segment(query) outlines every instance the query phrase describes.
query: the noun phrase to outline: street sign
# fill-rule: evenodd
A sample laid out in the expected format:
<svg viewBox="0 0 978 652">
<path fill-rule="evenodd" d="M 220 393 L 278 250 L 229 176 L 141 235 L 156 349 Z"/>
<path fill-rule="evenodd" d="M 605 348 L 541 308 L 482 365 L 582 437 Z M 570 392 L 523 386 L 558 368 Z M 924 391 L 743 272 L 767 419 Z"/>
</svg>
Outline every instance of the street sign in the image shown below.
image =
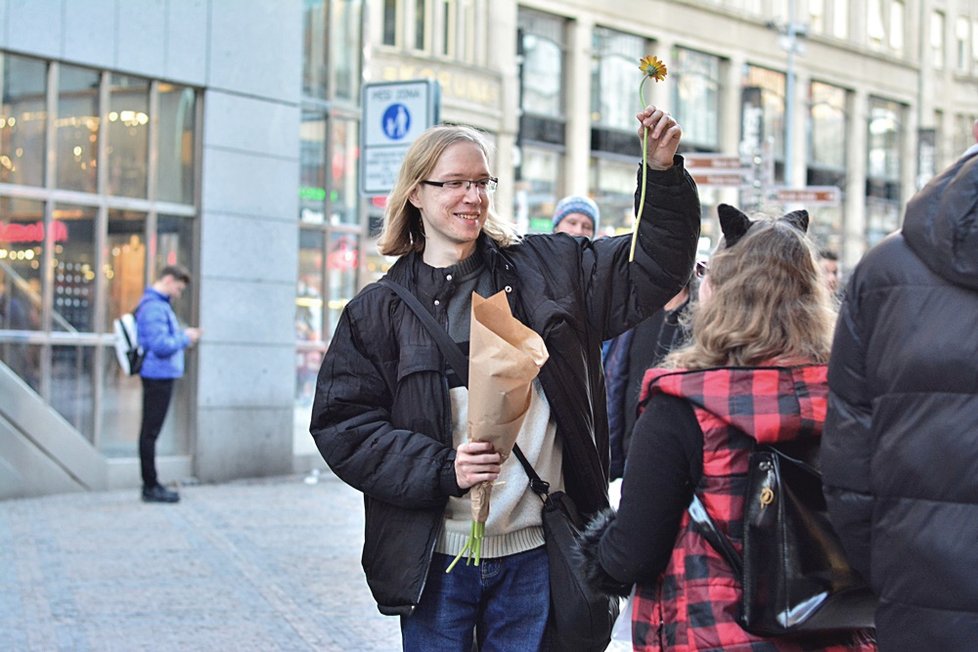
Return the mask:
<svg viewBox="0 0 978 652">
<path fill-rule="evenodd" d="M 390 192 L 404 156 L 411 144 L 428 128 L 438 123 L 440 106 L 440 87 L 436 80 L 412 80 L 405 81 L 364 84 L 362 91 L 363 118 L 361 122 L 360 145 L 360 173 L 359 186 L 361 195 L 383 195 Z"/>
<path fill-rule="evenodd" d="M 787 188 L 783 187 L 775 188 L 772 198 L 779 203 L 788 204 L 796 203 L 808 206 L 837 206 L 841 204 L 841 190 L 835 186 L 808 186 L 801 188 Z"/>
<path fill-rule="evenodd" d="M 683 153 L 686 168 L 699 186 L 710 187 L 740 187 L 748 183 L 751 170 L 741 160 L 740 156 L 715 153 L 691 153 Z"/>
</svg>

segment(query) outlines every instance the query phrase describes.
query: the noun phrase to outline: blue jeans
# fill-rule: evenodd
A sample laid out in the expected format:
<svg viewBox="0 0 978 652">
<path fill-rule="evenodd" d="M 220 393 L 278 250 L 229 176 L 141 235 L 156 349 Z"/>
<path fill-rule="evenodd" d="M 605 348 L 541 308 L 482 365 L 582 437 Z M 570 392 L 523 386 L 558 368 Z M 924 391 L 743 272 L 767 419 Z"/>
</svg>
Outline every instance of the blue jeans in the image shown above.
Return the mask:
<svg viewBox="0 0 978 652">
<path fill-rule="evenodd" d="M 482 559 L 479 566 L 466 565 L 464 557 L 449 574 L 445 572 L 453 557 L 441 554 L 434 554 L 420 603 L 411 616 L 401 616 L 402 643 L 404 652 L 472 652 L 473 634 L 477 637 L 480 652 L 537 652 L 547 649 L 545 634 L 549 611 L 549 569 L 545 546 L 536 549 L 500 558 Z"/>
</svg>

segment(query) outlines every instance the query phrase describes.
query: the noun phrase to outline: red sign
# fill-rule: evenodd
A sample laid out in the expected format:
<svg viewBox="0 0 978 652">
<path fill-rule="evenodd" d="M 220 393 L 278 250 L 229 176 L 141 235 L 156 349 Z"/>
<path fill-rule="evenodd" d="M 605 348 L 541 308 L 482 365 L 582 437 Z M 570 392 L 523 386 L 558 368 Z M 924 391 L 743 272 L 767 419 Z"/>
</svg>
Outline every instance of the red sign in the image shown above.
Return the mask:
<svg viewBox="0 0 978 652">
<path fill-rule="evenodd" d="M 687 170 L 695 170 L 704 169 L 713 171 L 724 170 L 737 170 L 745 168 L 742 162 L 738 155 L 731 155 L 712 153 L 684 153 L 685 166 Z"/>
<path fill-rule="evenodd" d="M 839 188 L 834 186 L 811 186 L 802 188 L 779 188 L 775 190 L 775 200 L 782 203 L 796 203 L 810 205 L 838 206 L 841 202 L 841 192 Z"/>
<path fill-rule="evenodd" d="M 44 226 L 42 220 L 32 224 L 18 223 L 6 223 L 0 222 L 0 242 L 15 243 L 44 242 Z M 68 231 L 65 223 L 55 220 L 54 225 L 54 241 L 68 241 Z"/>
</svg>

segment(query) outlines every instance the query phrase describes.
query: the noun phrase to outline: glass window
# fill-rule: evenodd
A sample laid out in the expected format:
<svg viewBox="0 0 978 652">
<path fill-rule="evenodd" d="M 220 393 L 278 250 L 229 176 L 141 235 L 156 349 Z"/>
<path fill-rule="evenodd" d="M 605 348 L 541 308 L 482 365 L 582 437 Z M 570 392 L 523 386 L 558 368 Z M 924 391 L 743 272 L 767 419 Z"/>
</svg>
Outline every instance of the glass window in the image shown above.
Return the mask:
<svg viewBox="0 0 978 652">
<path fill-rule="evenodd" d="M 616 129 L 631 130 L 635 122 L 634 114 L 639 110 L 639 99 L 637 95 L 637 84 L 642 80 L 637 71 L 639 60 L 646 55 L 646 42 L 644 38 L 597 26 L 592 34 L 592 47 L 593 51 L 591 89 L 592 105 L 592 123 L 598 126 Z"/>
<path fill-rule="evenodd" d="M 898 53 L 902 54 L 904 50 L 905 8 L 903 0 L 891 0 L 890 10 L 889 41 L 890 47 Z"/>
<path fill-rule="evenodd" d="M 956 44 L 956 65 L 958 70 L 963 72 L 967 71 L 969 56 L 968 48 L 969 32 L 969 20 L 964 17 L 958 17 L 955 22 Z"/>
<path fill-rule="evenodd" d="M 36 331 L 41 329 L 42 283 L 40 271 L 44 240 L 44 211 L 42 202 L 0 197 L 0 359 L 36 390 L 39 386 L 40 370 L 40 350 L 21 341 L 4 339 L 3 331 Z"/>
<path fill-rule="evenodd" d="M 329 333 L 333 332 L 343 309 L 356 293 L 357 289 L 357 273 L 359 265 L 359 236 L 352 233 L 340 233 L 334 232 L 329 235 L 329 247 L 326 258 L 329 282 L 327 311 L 329 323 Z"/>
<path fill-rule="evenodd" d="M 147 196 L 148 138 L 149 134 L 149 81 L 142 79 L 113 73 L 111 77 L 108 122 L 108 145 L 107 150 L 108 172 L 108 194 L 142 198 Z"/>
<path fill-rule="evenodd" d="M 870 45 L 877 48 L 882 46 L 885 35 L 883 16 L 882 0 L 867 0 L 867 37 Z"/>
<path fill-rule="evenodd" d="M 825 15 L 825 0 L 808 0 L 808 20 L 813 33 L 821 34 L 826 32 Z"/>
<path fill-rule="evenodd" d="M 324 314 L 323 298 L 324 284 L 323 265 L 324 235 L 323 231 L 312 229 L 300 229 L 299 240 L 299 257 L 298 282 L 296 294 L 296 315 L 295 319 L 296 337 L 297 341 L 320 341 L 324 340 L 323 318 Z"/>
<path fill-rule="evenodd" d="M 330 216 L 330 224 L 346 224 L 355 225 L 359 223 L 358 198 L 358 169 L 359 137 L 358 122 L 336 118 L 332 121 L 331 150 L 331 181 L 329 198 Z"/>
<path fill-rule="evenodd" d="M 147 254 L 145 240 L 146 215 L 141 212 L 110 209 L 108 215 L 108 230 L 104 260 L 103 274 L 105 278 L 106 300 L 103 330 L 109 333 L 112 329 L 112 320 L 120 315 L 135 309 L 144 291 Z"/>
<path fill-rule="evenodd" d="M 637 167 L 635 163 L 601 158 L 591 158 L 591 186 L 594 190 L 593 198 L 600 208 L 602 230 L 612 229 L 618 234 L 631 229 L 634 219 L 634 198 Z"/>
<path fill-rule="evenodd" d="M 934 69 L 943 69 L 945 60 L 944 38 L 945 20 L 945 16 L 943 12 L 939 11 L 933 11 L 931 15 L 930 26 L 930 35 L 929 39 L 931 52 L 931 61 Z"/>
<path fill-rule="evenodd" d="M 901 136 L 900 105 L 894 102 L 872 99 L 870 108 L 868 145 L 869 149 L 867 176 L 892 181 L 900 181 L 900 163 L 899 159 Z"/>
<path fill-rule="evenodd" d="M 769 137 L 773 138 L 775 159 L 783 160 L 784 154 L 784 115 L 785 77 L 782 73 L 754 66 L 749 66 L 745 86 L 760 89 L 761 105 L 763 112 L 763 134 L 765 138 Z"/>
<path fill-rule="evenodd" d="M 308 112 L 303 112 L 300 127 L 300 221 L 304 223 L 323 223 L 326 197 L 326 168 L 325 164 L 326 150 L 326 115 L 321 112 Z"/>
<path fill-rule="evenodd" d="M 332 13 L 330 17 L 330 62 L 333 72 L 333 98 L 355 101 L 359 98 L 361 73 L 360 66 L 362 0 L 332 0 Z"/>
<path fill-rule="evenodd" d="M 426 11 L 428 2 L 426 0 L 415 0 L 415 21 L 414 44 L 415 50 L 425 50 L 426 46 L 427 30 L 426 31 L 427 19 Z"/>
<path fill-rule="evenodd" d="M 523 63 L 522 68 L 522 108 L 525 112 L 550 117 L 561 115 L 563 104 L 562 90 L 563 70 L 563 20 L 552 16 L 521 11 L 519 19 L 523 31 L 522 40 Z"/>
<path fill-rule="evenodd" d="M 522 154 L 521 174 L 519 203 L 526 207 L 516 213 L 524 212 L 528 232 L 547 233 L 552 232 L 552 221 L 553 213 L 560 191 L 558 180 L 563 158 L 558 151 L 524 147 Z"/>
<path fill-rule="evenodd" d="M 39 186 L 44 184 L 46 105 L 46 64 L 42 61 L 0 53 L 0 87 L 2 91 L 2 105 L 0 109 L 0 182 L 6 183 Z"/>
<path fill-rule="evenodd" d="M 392 46 L 396 44 L 397 4 L 397 0 L 384 0 L 382 22 L 382 44 Z"/>
<path fill-rule="evenodd" d="M 846 93 L 844 89 L 813 81 L 810 87 L 810 119 L 811 137 L 809 157 L 809 165 L 843 170 L 846 166 L 846 113 L 845 109 Z"/>
<path fill-rule="evenodd" d="M 93 397 L 94 377 L 94 346 L 54 345 L 51 352 L 51 384 L 50 405 L 76 429 L 90 441 L 94 440 L 94 401 Z"/>
<path fill-rule="evenodd" d="M 974 69 L 978 74 L 978 20 L 972 20 L 971 25 L 972 32 L 971 47 L 971 53 Z"/>
<path fill-rule="evenodd" d="M 194 270 L 192 255 L 194 248 L 194 220 L 187 217 L 168 215 L 159 215 L 157 219 L 154 270 L 153 279 L 158 278 L 159 272 L 167 265 L 180 264 L 192 271 Z M 184 323 L 190 323 L 192 316 L 192 301 L 193 291 L 185 291 L 180 298 L 172 300 L 172 306 L 179 319 Z"/>
<path fill-rule="evenodd" d="M 455 49 L 454 37 L 456 33 L 454 23 L 455 17 L 454 4 L 454 0 L 442 0 L 439 3 L 442 28 L 441 53 L 446 56 L 454 55 Z"/>
<path fill-rule="evenodd" d="M 114 349 L 106 347 L 103 351 L 102 377 L 103 385 L 101 416 L 101 427 L 99 435 L 99 451 L 110 457 L 136 457 L 138 453 L 138 435 L 140 431 L 142 391 L 139 377 L 124 374 L 116 360 Z M 170 410 L 176 410 L 175 406 L 171 406 Z"/>
<path fill-rule="evenodd" d="M 58 115 L 56 122 L 57 138 L 57 177 L 56 184 L 58 188 L 88 192 L 96 192 L 96 173 L 98 146 L 99 112 L 99 89 L 100 77 L 97 72 L 62 64 L 59 68 L 59 86 Z"/>
<path fill-rule="evenodd" d="M 54 286 L 53 327 L 54 331 L 81 332 L 93 332 L 95 327 L 95 233 L 96 209 L 92 207 L 61 204 L 55 207 L 53 224 L 56 240 L 59 233 L 64 233 L 65 239 L 56 243 L 54 262 Z"/>
<path fill-rule="evenodd" d="M 843 39 L 848 38 L 849 32 L 849 0 L 834 0 L 833 5 L 833 13 L 832 32 L 834 36 Z"/>
<path fill-rule="evenodd" d="M 304 0 L 303 23 L 303 94 L 310 97 L 326 98 L 327 71 L 326 52 L 326 11 L 325 0 Z"/>
<path fill-rule="evenodd" d="M 683 128 L 683 140 L 688 144 L 707 149 L 719 150 L 720 144 L 719 127 L 720 105 L 720 59 L 714 56 L 678 47 L 675 53 L 675 69 L 673 86 L 675 97 L 676 116 Z"/>
<path fill-rule="evenodd" d="M 162 82 L 158 85 L 159 109 L 157 185 L 158 200 L 190 204 L 194 204 L 195 176 L 195 141 L 196 95 L 193 89 Z"/>
</svg>

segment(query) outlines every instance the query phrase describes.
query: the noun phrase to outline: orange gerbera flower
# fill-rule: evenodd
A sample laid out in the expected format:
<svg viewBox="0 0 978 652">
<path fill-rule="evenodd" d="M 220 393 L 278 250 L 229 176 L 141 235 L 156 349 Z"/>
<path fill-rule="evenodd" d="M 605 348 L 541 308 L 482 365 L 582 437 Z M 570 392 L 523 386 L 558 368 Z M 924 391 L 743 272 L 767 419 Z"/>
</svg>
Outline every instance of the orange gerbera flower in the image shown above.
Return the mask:
<svg viewBox="0 0 978 652">
<path fill-rule="evenodd" d="M 646 76 L 653 79 L 657 82 L 664 80 L 667 74 L 667 68 L 663 61 L 652 55 L 648 55 L 640 60 L 639 68 Z"/>
</svg>

